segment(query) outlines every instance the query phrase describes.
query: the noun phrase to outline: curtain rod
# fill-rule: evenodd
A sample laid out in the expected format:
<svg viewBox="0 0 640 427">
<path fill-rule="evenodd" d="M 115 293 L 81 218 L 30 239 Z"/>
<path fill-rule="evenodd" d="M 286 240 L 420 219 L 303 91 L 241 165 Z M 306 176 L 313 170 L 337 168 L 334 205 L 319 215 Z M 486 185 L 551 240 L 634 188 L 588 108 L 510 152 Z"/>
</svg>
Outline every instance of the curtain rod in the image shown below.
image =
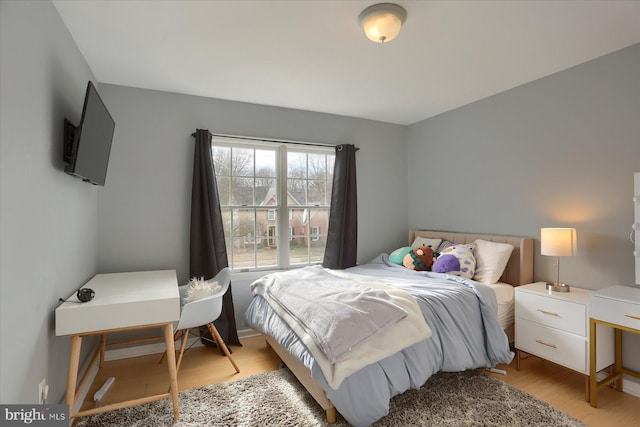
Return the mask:
<svg viewBox="0 0 640 427">
<path fill-rule="evenodd" d="M 334 144 L 318 143 L 297 141 L 278 139 L 274 139 L 251 137 L 235 135 L 221 134 L 216 134 L 209 132 L 211 136 L 223 137 L 225 138 L 250 140 L 264 142 L 283 143 L 287 144 L 300 145 L 310 146 L 325 147 L 334 148 L 342 144 Z M 195 137 L 197 133 L 193 132 L 190 136 Z M 356 146 L 356 151 L 360 150 Z"/>
</svg>

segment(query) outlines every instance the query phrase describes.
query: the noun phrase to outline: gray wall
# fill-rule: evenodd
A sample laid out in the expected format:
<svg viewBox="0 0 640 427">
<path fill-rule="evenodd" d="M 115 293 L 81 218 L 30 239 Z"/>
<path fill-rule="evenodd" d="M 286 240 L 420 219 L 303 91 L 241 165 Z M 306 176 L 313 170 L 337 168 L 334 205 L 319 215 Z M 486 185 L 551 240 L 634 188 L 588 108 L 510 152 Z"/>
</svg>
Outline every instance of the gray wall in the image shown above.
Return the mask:
<svg viewBox="0 0 640 427">
<path fill-rule="evenodd" d="M 539 228 L 544 227 L 575 226 L 578 234 L 578 256 L 561 259 L 561 280 L 571 285 L 592 289 L 635 283 L 633 245 L 629 239 L 633 217 L 633 173 L 640 170 L 640 43 L 633 46 L 415 124 L 409 127 L 407 148 L 408 168 L 416 177 L 408 182 L 409 194 L 422 197 L 409 197 L 409 227 L 524 235 L 537 238 L 535 253 L 539 254 Z M 535 280 L 547 281 L 555 279 L 554 258 L 537 255 L 535 261 Z M 630 357 L 640 347 L 640 340 L 634 337 L 636 346 L 625 349 L 625 359 L 640 368 L 637 357 Z"/>
<path fill-rule="evenodd" d="M 194 140 L 191 134 L 199 127 L 218 133 L 334 144 L 351 142 L 360 148 L 357 156 L 359 227 L 358 258 L 361 263 L 406 242 L 407 219 L 406 160 L 405 151 L 406 127 L 353 118 L 134 88 L 102 84 L 100 88 L 102 97 L 113 115 L 116 126 L 106 184 L 98 199 L 98 268 L 100 272 L 109 272 L 154 269 L 176 269 L 180 282 L 186 282 L 189 274 L 189 221 Z M 247 281 L 234 280 L 233 293 L 238 324 L 242 327 L 242 316 L 249 302 L 250 296 Z"/>
<path fill-rule="evenodd" d="M 67 117 L 75 123 L 79 122 L 87 81 L 94 77 L 51 2 L 38 1 L 1 1 L 0 6 L 0 165 L 0 233 L 1 237 L 0 264 L 0 403 L 37 403 L 39 382 L 46 377 L 50 387 L 49 402 L 57 403 L 62 398 L 66 383 L 69 341 L 66 337 L 54 337 L 54 311 L 60 297 L 66 297 L 95 274 L 97 262 L 97 189 L 63 173 L 62 153 L 63 119 Z"/>
</svg>

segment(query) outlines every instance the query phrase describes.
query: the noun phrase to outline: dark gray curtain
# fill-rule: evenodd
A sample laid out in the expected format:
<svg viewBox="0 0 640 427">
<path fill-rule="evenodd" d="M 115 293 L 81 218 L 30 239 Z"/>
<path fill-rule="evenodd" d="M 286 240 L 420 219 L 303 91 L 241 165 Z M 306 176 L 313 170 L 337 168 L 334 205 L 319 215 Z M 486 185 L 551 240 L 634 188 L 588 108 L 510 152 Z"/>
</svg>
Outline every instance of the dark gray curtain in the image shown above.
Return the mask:
<svg viewBox="0 0 640 427">
<path fill-rule="evenodd" d="M 195 150 L 193 171 L 191 213 L 190 242 L 190 277 L 202 277 L 210 279 L 228 264 L 222 217 L 213 162 L 211 141 L 212 137 L 208 130 L 198 129 L 195 134 Z M 216 327 L 226 344 L 241 345 L 237 333 L 232 296 L 231 285 L 223 298 L 223 307 L 221 315 L 215 322 Z M 211 335 L 206 329 L 203 335 Z"/>
<path fill-rule="evenodd" d="M 357 197 L 356 174 L 356 147 L 348 144 L 336 146 L 336 151 L 331 202 L 327 240 L 323 263 L 323 268 L 342 269 L 355 266 L 357 259 Z"/>
</svg>

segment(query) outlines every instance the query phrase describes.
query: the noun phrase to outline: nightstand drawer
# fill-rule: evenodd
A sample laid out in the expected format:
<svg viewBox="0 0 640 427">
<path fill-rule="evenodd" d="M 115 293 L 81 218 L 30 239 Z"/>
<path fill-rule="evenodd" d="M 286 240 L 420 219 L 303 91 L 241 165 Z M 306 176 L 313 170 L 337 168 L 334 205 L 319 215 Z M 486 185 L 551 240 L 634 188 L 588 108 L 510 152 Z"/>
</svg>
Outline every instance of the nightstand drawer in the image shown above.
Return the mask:
<svg viewBox="0 0 640 427">
<path fill-rule="evenodd" d="M 587 373 L 586 350 L 587 344 L 584 338 L 554 329 L 526 321 L 521 320 L 516 323 L 515 339 L 517 348 L 524 351 L 583 373 Z"/>
<path fill-rule="evenodd" d="M 586 335 L 586 309 L 585 305 L 550 297 L 523 292 L 518 292 L 515 308 L 515 314 L 516 318 L 525 320 L 585 337 Z"/>
<path fill-rule="evenodd" d="M 599 320 L 634 329 L 640 331 L 640 304 L 636 303 L 611 299 L 594 295 L 591 313 L 591 317 Z"/>
</svg>

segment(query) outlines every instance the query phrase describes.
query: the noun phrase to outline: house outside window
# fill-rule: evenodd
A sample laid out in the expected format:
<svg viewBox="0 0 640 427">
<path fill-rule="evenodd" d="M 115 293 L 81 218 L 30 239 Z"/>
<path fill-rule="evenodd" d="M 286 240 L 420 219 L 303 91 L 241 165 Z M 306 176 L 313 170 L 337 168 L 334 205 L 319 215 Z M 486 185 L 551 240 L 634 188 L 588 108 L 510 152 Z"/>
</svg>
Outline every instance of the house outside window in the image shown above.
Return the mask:
<svg viewBox="0 0 640 427">
<path fill-rule="evenodd" d="M 229 266 L 235 271 L 283 269 L 320 263 L 324 259 L 335 155 L 332 147 L 311 147 L 229 138 L 214 137 L 212 144 L 213 159 L 223 219 Z"/>
</svg>

